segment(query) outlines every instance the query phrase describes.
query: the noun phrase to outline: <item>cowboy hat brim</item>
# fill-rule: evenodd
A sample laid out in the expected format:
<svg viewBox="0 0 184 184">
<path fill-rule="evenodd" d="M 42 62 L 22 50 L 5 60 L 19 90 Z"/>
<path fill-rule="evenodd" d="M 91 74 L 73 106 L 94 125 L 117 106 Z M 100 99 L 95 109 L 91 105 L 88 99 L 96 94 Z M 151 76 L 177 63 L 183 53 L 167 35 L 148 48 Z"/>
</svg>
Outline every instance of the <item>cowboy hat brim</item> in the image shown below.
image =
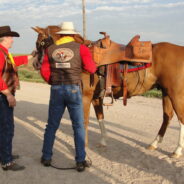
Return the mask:
<svg viewBox="0 0 184 184">
<path fill-rule="evenodd" d="M 58 34 L 80 34 L 78 32 L 70 30 L 62 30 L 58 32 L 55 33 Z"/>
<path fill-rule="evenodd" d="M 15 37 L 20 37 L 20 35 L 16 32 L 10 31 L 12 32 L 8 32 L 0 34 L 0 37 L 8 36 Z"/>
</svg>

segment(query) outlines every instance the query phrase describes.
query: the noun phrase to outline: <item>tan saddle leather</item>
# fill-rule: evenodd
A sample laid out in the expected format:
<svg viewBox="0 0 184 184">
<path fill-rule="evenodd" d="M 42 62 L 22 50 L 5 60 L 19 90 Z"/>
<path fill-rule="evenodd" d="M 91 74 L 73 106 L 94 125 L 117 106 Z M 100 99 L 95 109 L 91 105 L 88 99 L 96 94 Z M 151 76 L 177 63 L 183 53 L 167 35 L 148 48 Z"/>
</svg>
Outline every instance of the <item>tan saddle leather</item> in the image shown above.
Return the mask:
<svg viewBox="0 0 184 184">
<path fill-rule="evenodd" d="M 115 63 L 121 61 L 135 62 L 142 63 L 151 63 L 152 59 L 152 45 L 151 41 L 139 41 L 140 37 L 141 36 L 137 35 L 134 37 L 132 39 L 126 46 L 122 44 L 119 44 L 110 40 L 110 36 L 108 35 L 104 32 L 99 32 L 104 35 L 104 38 L 99 40 L 91 47 L 91 51 L 93 55 L 94 60 L 97 65 L 98 66 Z"/>
</svg>

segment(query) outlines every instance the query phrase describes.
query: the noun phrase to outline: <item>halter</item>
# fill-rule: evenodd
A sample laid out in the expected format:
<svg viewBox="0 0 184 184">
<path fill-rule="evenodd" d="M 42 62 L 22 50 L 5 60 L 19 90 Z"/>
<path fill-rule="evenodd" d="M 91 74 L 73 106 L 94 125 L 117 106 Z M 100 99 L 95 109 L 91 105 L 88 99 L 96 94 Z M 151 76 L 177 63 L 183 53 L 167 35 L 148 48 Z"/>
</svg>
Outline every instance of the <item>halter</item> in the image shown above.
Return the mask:
<svg viewBox="0 0 184 184">
<path fill-rule="evenodd" d="M 50 34 L 50 30 L 48 26 L 48 37 L 45 33 L 43 36 L 44 37 L 42 41 L 41 39 L 40 45 L 38 47 L 40 48 L 36 48 L 39 50 L 40 49 L 44 50 L 48 48 L 48 47 L 54 43 L 54 42 Z"/>
<path fill-rule="evenodd" d="M 45 34 L 43 34 L 43 38 L 40 42 L 36 42 L 36 45 L 38 57 L 38 63 L 41 64 L 42 64 L 43 60 L 44 50 L 46 50 L 49 46 L 53 44 L 54 42 L 50 34 L 50 30 L 48 26 L 48 36 Z"/>
</svg>

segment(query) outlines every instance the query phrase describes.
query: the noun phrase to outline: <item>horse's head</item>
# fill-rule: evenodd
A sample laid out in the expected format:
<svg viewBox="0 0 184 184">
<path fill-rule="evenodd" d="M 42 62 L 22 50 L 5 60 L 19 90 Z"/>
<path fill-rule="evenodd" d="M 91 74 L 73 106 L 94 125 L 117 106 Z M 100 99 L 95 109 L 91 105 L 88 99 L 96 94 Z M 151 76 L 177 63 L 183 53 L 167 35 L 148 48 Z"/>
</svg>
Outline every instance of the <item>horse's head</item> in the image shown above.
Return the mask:
<svg viewBox="0 0 184 184">
<path fill-rule="evenodd" d="M 56 32 L 58 32 L 62 29 L 58 26 L 49 26 L 45 28 L 41 28 L 37 26 L 38 27 L 32 27 L 32 29 L 38 33 L 38 35 L 36 43 L 36 47 L 38 51 L 41 50 L 45 49 L 52 44 L 61 37 L 59 36 L 61 35 L 56 34 Z M 78 43 L 84 44 L 88 46 L 88 45 L 92 43 L 91 42 L 90 40 L 84 40 L 82 36 L 79 34 L 75 34 L 74 37 L 75 41 Z"/>
<path fill-rule="evenodd" d="M 32 27 L 32 29 L 38 33 L 38 36 L 36 42 L 36 47 L 38 51 L 39 52 L 40 52 L 45 49 L 52 44 L 58 39 L 59 39 L 59 35 L 55 33 L 61 30 L 60 29 L 58 26 L 49 26 L 45 28 L 36 27 Z"/>
<path fill-rule="evenodd" d="M 58 26 L 49 26 L 45 28 L 41 28 L 37 26 L 38 27 L 32 27 L 32 29 L 38 33 L 37 39 L 36 41 L 37 57 L 34 61 L 33 64 L 34 68 L 38 70 L 39 69 L 40 69 L 42 61 L 42 58 L 44 50 L 54 43 L 55 41 L 59 39 L 60 36 L 57 34 L 55 33 L 61 30 L 60 29 Z"/>
</svg>

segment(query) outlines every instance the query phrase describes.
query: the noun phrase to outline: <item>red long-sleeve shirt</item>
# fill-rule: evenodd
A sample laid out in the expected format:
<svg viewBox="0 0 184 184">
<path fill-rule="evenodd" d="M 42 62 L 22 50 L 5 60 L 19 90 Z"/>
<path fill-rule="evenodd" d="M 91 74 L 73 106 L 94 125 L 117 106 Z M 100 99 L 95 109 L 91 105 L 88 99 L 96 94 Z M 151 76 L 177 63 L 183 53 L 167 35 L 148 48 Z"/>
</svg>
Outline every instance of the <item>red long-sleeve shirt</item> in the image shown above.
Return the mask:
<svg viewBox="0 0 184 184">
<path fill-rule="evenodd" d="M 92 59 L 91 53 L 90 52 L 88 48 L 84 45 L 80 45 L 80 54 L 82 61 L 83 69 L 89 72 L 90 73 L 95 73 L 96 69 L 96 66 L 93 60 Z M 44 55 L 42 64 L 41 69 L 40 71 L 42 76 L 46 82 L 49 82 L 50 75 L 51 75 L 49 59 L 48 60 L 48 56 L 47 49 Z"/>
<path fill-rule="evenodd" d="M 7 85 L 3 79 L 2 76 L 5 63 L 5 58 L 4 54 L 0 49 L 0 91 L 5 90 L 8 88 Z M 23 64 L 27 64 L 28 62 L 28 56 L 17 56 L 13 57 L 13 58 L 15 62 L 16 66 L 19 66 Z M 0 44 L 0 48 L 3 49 L 8 55 L 8 50 Z"/>
</svg>

